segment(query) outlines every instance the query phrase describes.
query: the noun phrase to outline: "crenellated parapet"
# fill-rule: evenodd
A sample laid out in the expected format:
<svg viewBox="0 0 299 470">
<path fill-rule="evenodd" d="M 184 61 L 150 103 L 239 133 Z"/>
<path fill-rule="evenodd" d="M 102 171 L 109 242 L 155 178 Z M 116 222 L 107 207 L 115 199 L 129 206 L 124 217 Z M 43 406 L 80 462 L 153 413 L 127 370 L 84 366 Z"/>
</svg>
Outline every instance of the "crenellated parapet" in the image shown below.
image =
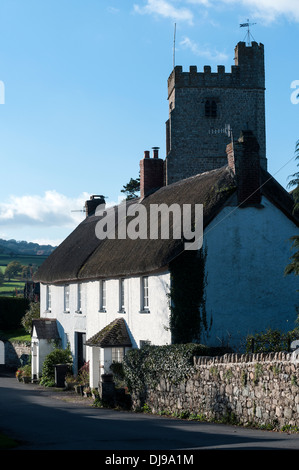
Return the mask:
<svg viewBox="0 0 299 470">
<path fill-rule="evenodd" d="M 235 65 L 231 65 L 230 72 L 226 72 L 224 65 L 217 65 L 217 72 L 212 72 L 211 66 L 205 65 L 202 71 L 198 71 L 196 66 L 190 66 L 188 72 L 183 70 L 182 66 L 176 66 L 172 72 L 168 79 L 168 97 L 172 92 L 174 87 L 178 88 L 189 87 L 234 88 L 238 87 L 243 88 L 264 88 L 265 84 L 264 63 L 264 48 L 263 44 L 258 44 L 254 42 L 250 46 L 246 46 L 247 43 L 239 42 L 235 49 Z"/>
</svg>

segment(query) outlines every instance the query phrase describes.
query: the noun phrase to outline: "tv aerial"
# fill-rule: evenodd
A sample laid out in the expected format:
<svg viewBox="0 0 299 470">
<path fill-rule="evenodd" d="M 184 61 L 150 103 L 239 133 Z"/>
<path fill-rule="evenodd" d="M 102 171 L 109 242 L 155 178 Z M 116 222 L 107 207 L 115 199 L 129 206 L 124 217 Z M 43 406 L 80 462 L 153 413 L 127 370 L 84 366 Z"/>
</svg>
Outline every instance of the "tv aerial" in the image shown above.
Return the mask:
<svg viewBox="0 0 299 470">
<path fill-rule="evenodd" d="M 250 45 L 251 41 L 251 37 L 254 41 L 255 40 L 250 31 L 250 26 L 252 26 L 256 24 L 257 23 L 250 23 L 248 18 L 246 23 L 244 23 L 240 24 L 240 27 L 247 27 L 247 32 L 245 37 L 244 40 L 246 39 L 247 46 L 248 45 Z"/>
</svg>

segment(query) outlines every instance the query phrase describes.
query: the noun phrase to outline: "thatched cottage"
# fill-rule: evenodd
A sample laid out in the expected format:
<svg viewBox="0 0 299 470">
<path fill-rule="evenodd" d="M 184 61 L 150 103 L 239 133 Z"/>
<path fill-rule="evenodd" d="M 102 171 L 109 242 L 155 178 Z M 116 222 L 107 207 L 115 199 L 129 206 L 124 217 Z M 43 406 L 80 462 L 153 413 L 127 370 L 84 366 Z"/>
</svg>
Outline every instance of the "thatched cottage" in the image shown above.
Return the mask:
<svg viewBox="0 0 299 470">
<path fill-rule="evenodd" d="M 179 82 L 170 93 L 177 93 L 176 100 L 171 97 L 170 120 L 167 125 L 168 159 L 160 159 L 156 148 L 152 157 L 146 152 L 140 163 L 140 198 L 126 201 L 121 207 L 104 207 L 105 202 L 102 197 L 93 197 L 86 203 L 86 218 L 47 259 L 39 269 L 35 279 L 41 283 L 41 320 L 48 319 L 56 323 L 58 333 L 64 348 L 69 342 L 74 358 L 74 372 L 89 359 L 91 386 L 97 386 L 102 373 L 107 372 L 112 361 L 121 361 L 128 348 L 138 348 L 148 343 L 156 345 L 194 341 L 214 346 L 225 345 L 241 350 L 247 335 L 263 331 L 270 327 L 285 331 L 293 328 L 296 317 L 296 281 L 294 276 L 284 276 L 284 270 L 290 259 L 290 238 L 298 233 L 298 218 L 293 212 L 294 201 L 289 193 L 267 172 L 264 151 L 264 119 L 254 122 L 255 116 L 263 114 L 263 79 L 252 85 L 250 78 L 250 66 L 255 70 L 255 53 L 260 67 L 263 48 L 255 46 L 251 48 L 239 47 L 239 64 L 235 65 L 231 75 L 224 73 L 223 68 L 216 74 L 205 71 L 209 78 L 208 91 L 203 82 L 204 77 L 192 71 L 188 77 L 176 72 Z M 213 129 L 224 127 L 221 98 L 224 87 L 226 99 L 228 93 L 233 93 L 232 84 L 245 93 L 257 93 L 259 113 L 254 113 L 254 101 L 249 109 L 241 107 L 234 128 L 238 129 L 241 120 L 255 131 L 244 130 L 236 142 L 222 132 L 213 132 L 204 138 L 210 143 L 210 158 L 204 158 L 204 153 L 196 155 L 196 146 L 190 147 L 190 141 L 196 133 L 190 129 L 189 135 L 180 119 L 180 111 L 185 112 L 190 102 L 179 104 L 186 96 L 181 89 L 192 93 L 198 89 L 202 97 L 205 89 L 207 98 L 196 101 L 200 120 Z M 190 233 L 196 235 L 196 228 L 201 226 L 203 232 L 196 249 L 186 249 L 186 233 L 174 237 L 174 216 L 168 219 L 169 236 L 161 236 L 161 217 L 157 223 L 159 236 L 151 237 L 151 209 L 164 206 L 168 209 L 176 207 L 182 215 L 186 207 L 191 208 Z M 201 158 L 206 164 L 201 172 L 195 165 L 191 176 L 186 176 L 186 172 L 191 170 L 191 163 Z M 219 158 L 211 153 L 215 146 L 217 153 L 225 141 L 224 154 Z M 190 164 L 184 160 L 184 171 L 179 178 L 180 161 L 185 154 Z M 215 102 L 214 113 L 207 113 L 207 101 Z M 202 207 L 202 216 L 198 217 L 195 207 Z M 104 230 L 105 225 L 106 237 L 99 237 L 99 229 Z M 137 213 L 143 214 L 143 218 L 133 217 Z M 126 230 L 131 225 L 130 237 Z M 262 140 L 262 149 L 256 135 Z M 33 372 L 39 376 L 40 369 Z M 187 144 L 185 153 L 182 145 Z"/>
</svg>

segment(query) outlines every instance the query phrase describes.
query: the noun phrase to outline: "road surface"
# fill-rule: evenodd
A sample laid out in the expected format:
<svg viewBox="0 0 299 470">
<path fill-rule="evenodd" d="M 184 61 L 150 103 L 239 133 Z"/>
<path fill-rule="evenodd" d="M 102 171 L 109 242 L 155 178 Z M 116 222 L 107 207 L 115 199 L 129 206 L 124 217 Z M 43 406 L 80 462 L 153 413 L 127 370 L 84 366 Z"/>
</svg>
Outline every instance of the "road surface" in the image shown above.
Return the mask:
<svg viewBox="0 0 299 470">
<path fill-rule="evenodd" d="M 76 402 L 68 400 L 66 392 L 57 392 L 34 385 L 19 383 L 12 374 L 0 373 L 0 432 L 18 440 L 20 444 L 15 450 L 100 450 L 109 451 L 108 456 L 117 455 L 110 451 L 152 451 L 157 451 L 157 455 L 164 451 L 176 451 L 176 455 L 182 455 L 188 451 L 188 455 L 204 450 L 299 450 L 299 434 L 292 434 L 250 429 L 234 426 L 195 422 L 139 413 L 93 408 L 87 399 Z"/>
</svg>

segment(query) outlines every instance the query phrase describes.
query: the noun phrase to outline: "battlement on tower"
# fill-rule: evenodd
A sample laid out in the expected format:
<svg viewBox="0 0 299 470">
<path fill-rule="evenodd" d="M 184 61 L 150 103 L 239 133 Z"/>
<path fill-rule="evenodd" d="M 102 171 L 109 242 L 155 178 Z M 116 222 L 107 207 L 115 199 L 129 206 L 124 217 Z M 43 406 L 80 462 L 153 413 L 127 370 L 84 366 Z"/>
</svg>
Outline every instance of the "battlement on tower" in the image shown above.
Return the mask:
<svg viewBox="0 0 299 470">
<path fill-rule="evenodd" d="M 230 72 L 225 72 L 225 66 L 221 65 L 217 65 L 217 72 L 211 72 L 211 66 L 205 65 L 202 72 L 197 72 L 197 66 L 189 66 L 189 72 L 183 70 L 182 66 L 176 66 L 169 77 L 168 82 L 168 98 L 175 88 L 201 87 L 230 88 L 264 88 L 265 84 L 264 61 L 264 46 L 255 42 L 251 42 L 251 46 L 247 46 L 245 42 L 239 42 L 235 49 L 235 65 L 232 65 Z"/>
</svg>

